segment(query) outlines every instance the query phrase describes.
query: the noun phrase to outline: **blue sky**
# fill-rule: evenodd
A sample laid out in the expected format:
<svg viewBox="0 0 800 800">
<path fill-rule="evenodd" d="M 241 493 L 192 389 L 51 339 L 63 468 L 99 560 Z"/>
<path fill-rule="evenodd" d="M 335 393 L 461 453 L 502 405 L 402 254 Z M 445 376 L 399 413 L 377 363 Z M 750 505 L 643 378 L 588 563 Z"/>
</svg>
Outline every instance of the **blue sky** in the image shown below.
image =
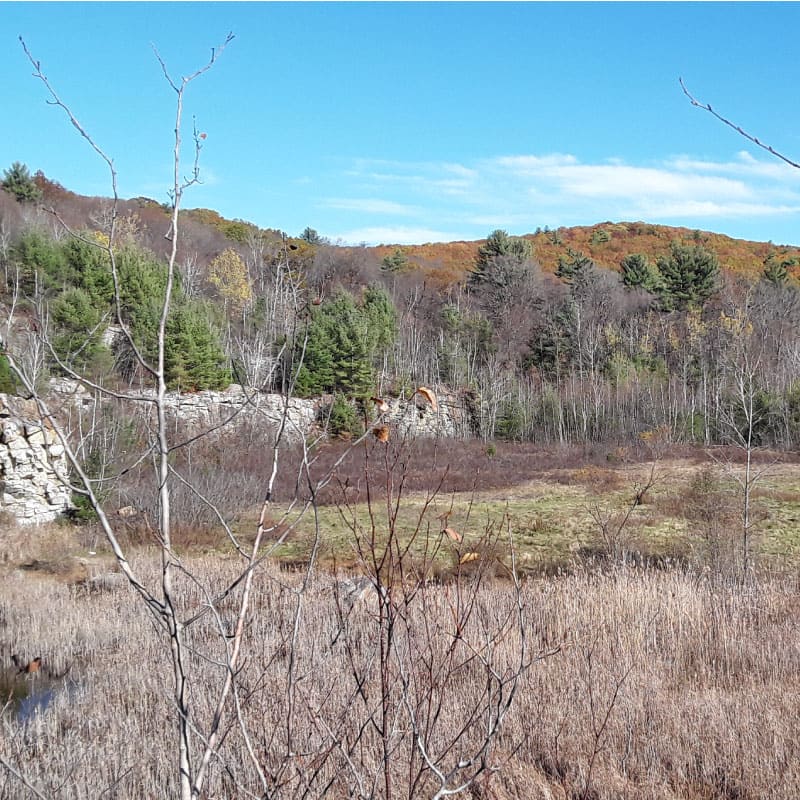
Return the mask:
<svg viewBox="0 0 800 800">
<path fill-rule="evenodd" d="M 295 235 L 309 225 L 327 237 L 351 243 L 414 243 L 482 238 L 497 227 L 518 235 L 541 227 L 638 220 L 698 228 L 779 244 L 800 244 L 800 171 L 784 165 L 687 103 L 677 82 L 680 75 L 697 96 L 783 152 L 800 160 L 800 60 L 796 57 L 800 4 L 786 3 L 0 3 L 0 166 L 19 159 L 80 194 L 109 195 L 108 173 L 58 110 L 47 105 L 44 87 L 34 79 L 16 37 L 22 35 L 56 89 L 115 162 L 122 197 L 145 195 L 165 202 L 170 183 L 173 98 L 150 47 L 155 44 L 175 76 L 193 72 L 230 30 L 236 37 L 213 69 L 189 88 L 185 107 L 189 134 L 192 114 L 207 138 L 200 158 L 204 183 L 186 193 L 186 207 L 205 207 Z"/>
</svg>

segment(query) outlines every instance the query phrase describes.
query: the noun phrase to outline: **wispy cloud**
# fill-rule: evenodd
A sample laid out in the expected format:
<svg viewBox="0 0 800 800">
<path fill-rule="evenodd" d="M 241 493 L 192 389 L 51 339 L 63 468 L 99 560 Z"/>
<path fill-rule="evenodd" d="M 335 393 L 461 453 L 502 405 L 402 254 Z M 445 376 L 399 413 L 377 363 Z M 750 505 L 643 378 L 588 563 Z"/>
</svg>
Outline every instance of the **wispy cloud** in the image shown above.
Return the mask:
<svg viewBox="0 0 800 800">
<path fill-rule="evenodd" d="M 360 199 L 354 198 L 331 198 L 320 201 L 319 205 L 324 208 L 360 212 L 368 214 L 383 214 L 397 216 L 413 216 L 421 211 L 418 207 L 381 199 L 364 198 Z"/>
<path fill-rule="evenodd" d="M 717 162 L 695 159 L 689 156 L 677 156 L 665 162 L 668 167 L 684 172 L 712 172 L 737 175 L 743 178 L 761 178 L 800 186 L 800 171 L 786 164 L 774 159 L 768 161 L 756 159 L 746 151 L 739 151 L 734 160 L 726 162 Z"/>
<path fill-rule="evenodd" d="M 458 233 L 427 228 L 380 226 L 365 227 L 342 232 L 331 238 L 344 244 L 357 245 L 362 243 L 371 244 L 417 244 L 433 242 L 444 242 L 453 241 L 461 238 Z"/>
<path fill-rule="evenodd" d="M 353 193 L 380 193 L 382 200 L 338 199 L 323 201 L 330 207 L 361 214 L 358 225 L 340 236 L 349 241 L 406 243 L 441 240 L 448 237 L 479 238 L 497 226 L 515 233 L 529 232 L 539 226 L 590 224 L 604 220 L 647 220 L 692 227 L 702 224 L 724 227 L 726 221 L 798 215 L 800 225 L 800 171 L 770 160 L 756 158 L 744 151 L 723 162 L 683 155 L 672 156 L 646 163 L 631 163 L 616 156 L 589 163 L 570 153 L 508 154 L 468 162 L 357 160 L 346 173 L 347 189 Z M 419 223 L 400 227 L 386 226 L 368 218 L 373 215 L 393 215 Z"/>
<path fill-rule="evenodd" d="M 646 211 L 646 218 L 657 219 L 671 217 L 693 217 L 706 218 L 723 217 L 734 218 L 760 216 L 766 217 L 779 215 L 784 216 L 800 213 L 800 202 L 794 205 L 779 205 L 748 203 L 730 203 L 722 204 L 711 201 L 705 201 L 685 200 L 680 202 L 654 203 Z"/>
</svg>

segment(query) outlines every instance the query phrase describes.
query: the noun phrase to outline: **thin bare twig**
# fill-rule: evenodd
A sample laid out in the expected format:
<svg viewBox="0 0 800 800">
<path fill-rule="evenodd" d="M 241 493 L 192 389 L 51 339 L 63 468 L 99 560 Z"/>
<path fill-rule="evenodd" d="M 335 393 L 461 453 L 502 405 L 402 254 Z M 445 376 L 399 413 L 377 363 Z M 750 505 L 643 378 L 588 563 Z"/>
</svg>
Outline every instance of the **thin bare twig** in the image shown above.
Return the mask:
<svg viewBox="0 0 800 800">
<path fill-rule="evenodd" d="M 28 781 L 22 773 L 21 773 L 0 755 L 0 765 L 5 769 L 19 781 L 32 793 L 41 800 L 48 800 L 47 796 L 42 793 Z"/>
<path fill-rule="evenodd" d="M 795 168 L 800 169 L 800 164 L 794 161 L 773 148 L 773 147 L 762 142 L 755 136 L 747 132 L 738 125 L 715 111 L 710 104 L 700 102 L 691 94 L 684 83 L 682 78 L 679 78 L 680 86 L 692 105 L 708 112 L 721 122 L 735 131 L 743 137 L 769 153 Z"/>
</svg>

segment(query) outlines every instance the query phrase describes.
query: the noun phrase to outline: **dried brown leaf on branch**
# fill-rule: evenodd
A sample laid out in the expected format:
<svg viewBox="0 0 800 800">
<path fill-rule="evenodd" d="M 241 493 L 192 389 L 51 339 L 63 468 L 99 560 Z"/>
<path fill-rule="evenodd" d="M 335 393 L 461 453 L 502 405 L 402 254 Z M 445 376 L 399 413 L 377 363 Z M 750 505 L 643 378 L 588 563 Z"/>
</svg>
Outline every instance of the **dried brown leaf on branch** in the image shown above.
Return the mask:
<svg viewBox="0 0 800 800">
<path fill-rule="evenodd" d="M 448 536 L 451 540 L 457 543 L 462 542 L 463 538 L 461 534 L 452 528 L 450 527 L 445 527 L 442 532 Z"/>
<path fill-rule="evenodd" d="M 423 385 L 417 388 L 415 393 L 417 393 L 424 397 L 430 404 L 433 411 L 438 411 L 438 404 L 436 396 L 433 391 Z"/>
<path fill-rule="evenodd" d="M 390 428 L 386 425 L 380 425 L 373 428 L 373 434 L 378 441 L 385 443 L 389 441 L 390 435 Z"/>
</svg>

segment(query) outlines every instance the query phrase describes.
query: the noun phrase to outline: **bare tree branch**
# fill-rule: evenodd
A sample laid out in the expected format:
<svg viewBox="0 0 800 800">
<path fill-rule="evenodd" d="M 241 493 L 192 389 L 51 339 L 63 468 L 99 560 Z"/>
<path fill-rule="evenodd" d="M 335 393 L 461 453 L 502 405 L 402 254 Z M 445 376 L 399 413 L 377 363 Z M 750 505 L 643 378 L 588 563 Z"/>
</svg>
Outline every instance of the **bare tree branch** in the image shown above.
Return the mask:
<svg viewBox="0 0 800 800">
<path fill-rule="evenodd" d="M 691 94 L 684 83 L 682 78 L 679 78 L 680 86 L 692 105 L 708 112 L 721 122 L 729 127 L 748 140 L 794 168 L 800 169 L 800 163 L 795 162 L 772 147 L 760 141 L 758 138 L 747 132 L 738 125 L 715 111 L 710 104 L 700 102 Z"/>
</svg>

